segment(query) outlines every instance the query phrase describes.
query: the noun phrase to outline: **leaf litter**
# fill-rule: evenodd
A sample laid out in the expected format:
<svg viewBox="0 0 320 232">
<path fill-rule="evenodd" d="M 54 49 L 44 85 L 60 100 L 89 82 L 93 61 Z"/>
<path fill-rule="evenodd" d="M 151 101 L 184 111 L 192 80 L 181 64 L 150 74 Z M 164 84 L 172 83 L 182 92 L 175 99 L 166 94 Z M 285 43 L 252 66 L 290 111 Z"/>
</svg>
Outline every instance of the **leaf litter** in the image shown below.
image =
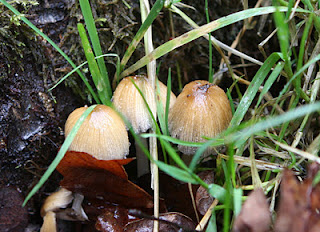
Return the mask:
<svg viewBox="0 0 320 232">
<path fill-rule="evenodd" d="M 273 221 L 271 221 L 271 215 L 267 201 L 267 198 L 261 189 L 257 189 L 251 192 L 243 205 L 240 213 L 235 220 L 233 227 L 233 232 L 244 232 L 248 231 L 257 232 L 266 232 L 270 231 L 281 232 L 313 232 L 320 231 L 320 183 L 313 184 L 314 180 L 320 169 L 320 165 L 316 163 L 309 164 L 308 174 L 305 180 L 299 182 L 292 170 L 286 169 L 283 172 L 282 180 L 280 190 L 280 196 L 277 211 Z"/>
</svg>

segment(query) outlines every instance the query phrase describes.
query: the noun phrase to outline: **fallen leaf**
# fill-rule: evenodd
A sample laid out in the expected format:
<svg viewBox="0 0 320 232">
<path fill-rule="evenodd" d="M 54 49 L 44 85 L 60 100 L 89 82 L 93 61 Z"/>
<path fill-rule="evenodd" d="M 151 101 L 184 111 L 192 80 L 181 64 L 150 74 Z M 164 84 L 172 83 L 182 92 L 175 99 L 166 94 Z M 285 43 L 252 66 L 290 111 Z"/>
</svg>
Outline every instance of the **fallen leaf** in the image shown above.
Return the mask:
<svg viewBox="0 0 320 232">
<path fill-rule="evenodd" d="M 105 170 L 88 168 L 70 168 L 68 172 L 69 173 L 65 173 L 64 178 L 60 183 L 61 186 L 75 193 L 80 193 L 85 196 L 88 201 L 95 201 L 110 203 L 119 204 L 122 206 L 130 208 L 153 208 L 153 200 L 151 196 L 146 192 L 142 189 L 130 181 L 122 178 L 112 173 Z"/>
<path fill-rule="evenodd" d="M 271 216 L 268 205 L 267 200 L 262 189 L 256 189 L 250 193 L 247 199 L 243 205 L 240 213 L 235 220 L 233 227 L 233 232 L 264 232 L 268 231 L 271 223 Z"/>
<path fill-rule="evenodd" d="M 159 218 L 161 219 L 159 222 L 159 231 L 172 232 L 181 232 L 194 231 L 196 226 L 194 222 L 188 217 L 180 213 L 164 213 L 166 214 L 161 214 Z M 131 222 L 126 225 L 124 231 L 129 232 L 152 232 L 153 230 L 153 224 L 154 220 L 150 219 L 143 219 Z"/>
<path fill-rule="evenodd" d="M 196 203 L 197 209 L 200 213 L 200 214 L 204 215 L 212 204 L 214 200 L 214 199 L 208 192 L 204 187 L 200 186 L 197 190 L 196 195 Z M 214 183 L 214 175 L 213 171 L 205 171 L 203 172 L 198 174 L 198 175 L 205 183 L 210 184 Z"/>
<path fill-rule="evenodd" d="M 28 212 L 26 207 L 22 207 L 23 199 L 21 195 L 15 188 L 11 187 L 4 187 L 0 188 L 0 231 L 13 231 L 20 232 L 24 231 L 28 223 Z"/>
<path fill-rule="evenodd" d="M 123 165 L 127 164 L 133 160 L 133 158 L 124 159 L 120 160 L 99 160 L 95 158 L 91 155 L 83 152 L 68 151 L 65 155 L 63 159 L 62 159 L 57 167 L 58 172 L 59 172 L 64 176 L 69 173 L 70 168 L 89 168 L 106 170 L 115 175 L 124 179 L 128 179 L 127 175 L 123 167 Z"/>
<path fill-rule="evenodd" d="M 97 218 L 96 222 L 95 227 L 98 231 L 105 232 L 123 232 L 124 227 L 129 221 L 128 209 L 123 208 L 119 206 L 110 206 L 100 215 Z"/>
<path fill-rule="evenodd" d="M 319 169 L 319 164 L 314 163 L 309 166 L 308 173 L 308 177 L 301 183 L 299 183 L 291 170 L 284 170 L 281 186 L 281 193 L 277 219 L 275 225 L 275 231 L 278 232 L 311 232 L 320 231 L 320 183 L 313 187 L 312 182 L 316 173 L 317 173 Z"/>
</svg>

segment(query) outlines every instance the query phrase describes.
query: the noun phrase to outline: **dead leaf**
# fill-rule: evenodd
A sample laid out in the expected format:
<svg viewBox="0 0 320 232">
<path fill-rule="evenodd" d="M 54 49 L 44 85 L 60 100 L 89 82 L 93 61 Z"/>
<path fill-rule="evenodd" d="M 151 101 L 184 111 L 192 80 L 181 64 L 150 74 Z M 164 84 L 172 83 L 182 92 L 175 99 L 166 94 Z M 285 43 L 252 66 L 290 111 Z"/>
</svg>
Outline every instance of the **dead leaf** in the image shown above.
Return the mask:
<svg viewBox="0 0 320 232">
<path fill-rule="evenodd" d="M 24 231 L 28 223 L 28 212 L 26 207 L 22 207 L 23 199 L 21 195 L 15 188 L 11 187 L 1 187 L 0 190 L 0 231 L 13 231 L 20 232 Z"/>
<path fill-rule="evenodd" d="M 233 227 L 233 232 L 264 232 L 268 231 L 271 223 L 271 216 L 268 205 L 267 200 L 262 189 L 256 189 L 250 193 L 247 199 L 243 205 L 240 213 L 235 220 Z"/>
<path fill-rule="evenodd" d="M 181 232 L 194 231 L 196 226 L 194 222 L 188 217 L 180 213 L 164 213 L 166 214 L 161 214 L 159 218 L 161 219 L 159 222 L 159 231 L 166 232 Z M 124 231 L 129 232 L 152 232 L 153 230 L 153 221 L 155 220 L 149 219 L 143 219 L 131 222 L 126 225 Z"/>
<path fill-rule="evenodd" d="M 204 187 L 200 186 L 197 191 L 196 194 L 196 203 L 197 209 L 200 213 L 200 214 L 204 215 L 212 204 L 214 200 L 214 199 L 208 192 Z M 210 184 L 214 183 L 214 175 L 213 171 L 205 171 L 203 172 L 198 174 L 199 176 L 205 183 Z"/>
<path fill-rule="evenodd" d="M 124 159 L 120 160 L 99 160 L 95 158 L 91 155 L 83 152 L 68 151 L 65 155 L 63 159 L 62 159 L 57 167 L 57 170 L 64 176 L 68 173 L 70 168 L 89 168 L 106 170 L 114 174 L 115 175 L 124 179 L 128 179 L 127 175 L 123 167 L 123 165 L 127 164 L 133 160 L 133 158 Z"/>
<path fill-rule="evenodd" d="M 319 165 L 315 163 L 310 165 L 308 172 L 308 177 L 301 183 L 298 182 L 291 170 L 284 170 L 281 186 L 281 193 L 277 219 L 275 225 L 275 231 L 278 232 L 311 232 L 320 231 L 320 185 L 312 186 L 312 182 L 316 173 L 319 169 Z"/>
<path fill-rule="evenodd" d="M 65 173 L 64 178 L 60 183 L 61 186 L 71 191 L 76 193 L 80 193 L 85 196 L 88 201 L 99 201 L 102 205 L 104 202 L 111 203 L 119 204 L 122 206 L 130 208 L 153 208 L 153 202 L 152 198 L 149 194 L 139 187 L 133 183 L 128 180 L 121 177 L 117 176 L 112 173 L 105 170 L 88 168 L 70 168 L 68 172 L 69 173 Z"/>
<path fill-rule="evenodd" d="M 98 231 L 107 232 L 123 232 L 124 227 L 129 221 L 128 209 L 123 208 L 119 206 L 109 206 L 102 214 L 97 217 L 97 221 L 96 222 L 95 227 Z"/>
</svg>

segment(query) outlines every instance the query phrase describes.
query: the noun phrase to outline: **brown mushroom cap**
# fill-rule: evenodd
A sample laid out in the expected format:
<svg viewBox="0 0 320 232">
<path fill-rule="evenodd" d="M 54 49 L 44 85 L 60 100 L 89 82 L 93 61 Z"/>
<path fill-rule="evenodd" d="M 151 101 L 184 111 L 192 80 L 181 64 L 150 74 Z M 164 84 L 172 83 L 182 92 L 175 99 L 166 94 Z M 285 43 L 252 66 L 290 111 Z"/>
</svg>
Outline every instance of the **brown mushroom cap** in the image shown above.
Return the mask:
<svg viewBox="0 0 320 232">
<path fill-rule="evenodd" d="M 169 112 L 169 129 L 171 136 L 185 141 L 194 142 L 203 142 L 207 141 L 202 137 L 214 137 L 228 127 L 232 117 L 232 113 L 229 101 L 225 93 L 222 89 L 215 85 L 203 80 L 197 80 L 186 85 L 178 97 L 174 105 Z M 197 149 L 196 147 L 191 147 L 178 145 L 178 148 L 182 153 L 190 155 L 195 153 Z M 203 155 L 207 155 L 213 152 L 213 148 L 209 148 Z"/>
<path fill-rule="evenodd" d="M 97 105 L 85 120 L 78 131 L 68 150 L 87 153 L 98 159 L 103 160 L 123 159 L 129 153 L 129 144 L 128 135 L 123 121 L 119 115 L 110 107 L 103 105 Z M 67 137 L 70 132 L 77 121 L 87 108 L 88 107 L 82 107 L 73 111 L 69 116 L 65 125 L 65 136 Z"/>
<path fill-rule="evenodd" d="M 142 92 L 153 114 L 155 113 L 156 109 L 156 105 L 153 99 L 153 88 L 146 76 L 132 76 L 130 77 L 123 78 L 117 87 L 113 95 L 113 101 L 114 105 L 127 119 L 131 124 L 135 132 L 138 133 L 145 132 L 152 127 L 152 120 L 144 101 L 139 92 L 132 82 L 131 77 L 135 83 Z M 160 98 L 162 105 L 165 110 L 166 100 L 167 88 L 164 84 L 159 81 L 160 93 Z M 170 100 L 170 107 L 174 104 L 176 97 L 171 91 Z"/>
</svg>

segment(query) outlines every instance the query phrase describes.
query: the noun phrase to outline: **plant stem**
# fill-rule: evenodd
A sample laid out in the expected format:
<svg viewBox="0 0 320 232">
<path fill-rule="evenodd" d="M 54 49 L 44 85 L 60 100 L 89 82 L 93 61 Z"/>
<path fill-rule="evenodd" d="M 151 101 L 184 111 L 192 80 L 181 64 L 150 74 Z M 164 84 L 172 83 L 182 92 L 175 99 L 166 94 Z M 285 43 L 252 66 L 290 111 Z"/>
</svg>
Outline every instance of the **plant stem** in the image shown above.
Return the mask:
<svg viewBox="0 0 320 232">
<path fill-rule="evenodd" d="M 157 166 L 154 162 L 150 162 L 151 176 L 151 186 L 154 191 L 154 217 L 159 219 L 159 171 Z M 147 68 L 148 78 L 153 88 L 153 100 L 155 104 L 156 102 L 156 61 L 154 60 L 147 64 Z M 151 25 L 147 30 L 144 36 L 145 50 L 146 56 L 154 50 L 152 42 L 152 30 Z M 150 12 L 149 0 L 140 0 L 140 9 L 141 13 L 142 23 L 146 20 L 148 15 Z M 157 138 L 152 136 L 149 140 L 150 150 L 151 156 L 154 161 L 158 161 L 157 144 Z M 159 221 L 155 220 L 153 230 L 155 232 L 159 232 Z M 155 133 L 156 129 L 155 124 L 152 128 L 152 133 Z M 157 116 L 156 110 L 154 117 L 156 121 Z"/>
</svg>

